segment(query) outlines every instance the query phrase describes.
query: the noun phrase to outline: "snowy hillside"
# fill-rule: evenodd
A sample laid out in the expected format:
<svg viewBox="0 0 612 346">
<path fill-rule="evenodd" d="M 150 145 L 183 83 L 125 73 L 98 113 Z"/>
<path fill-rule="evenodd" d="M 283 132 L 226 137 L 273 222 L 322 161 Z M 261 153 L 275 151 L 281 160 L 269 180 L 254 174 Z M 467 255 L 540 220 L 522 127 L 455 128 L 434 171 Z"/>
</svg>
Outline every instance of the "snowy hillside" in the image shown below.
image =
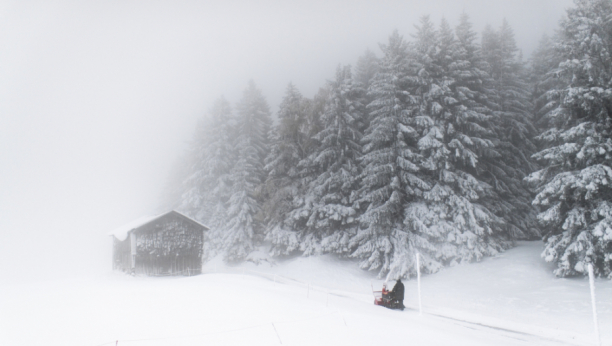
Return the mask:
<svg viewBox="0 0 612 346">
<path fill-rule="evenodd" d="M 406 305 L 410 308 L 400 313 L 373 305 L 371 287 L 380 288 L 382 281 L 357 269 L 355 263 L 327 257 L 289 259 L 274 266 L 246 264 L 240 267 L 228 267 L 212 261 L 205 268 L 208 273 L 200 276 L 163 278 L 131 277 L 116 272 L 85 279 L 0 285 L 0 345 L 116 345 L 164 345 L 382 345 L 386 344 L 437 345 L 595 345 L 588 283 L 586 279 L 555 279 L 548 265 L 539 258 L 542 242 L 525 242 L 499 256 L 478 263 L 445 269 L 438 274 L 422 277 L 423 316 L 417 312 L 416 280 L 406 281 Z M 612 281 L 597 281 L 598 306 L 603 345 L 612 345 Z"/>
</svg>

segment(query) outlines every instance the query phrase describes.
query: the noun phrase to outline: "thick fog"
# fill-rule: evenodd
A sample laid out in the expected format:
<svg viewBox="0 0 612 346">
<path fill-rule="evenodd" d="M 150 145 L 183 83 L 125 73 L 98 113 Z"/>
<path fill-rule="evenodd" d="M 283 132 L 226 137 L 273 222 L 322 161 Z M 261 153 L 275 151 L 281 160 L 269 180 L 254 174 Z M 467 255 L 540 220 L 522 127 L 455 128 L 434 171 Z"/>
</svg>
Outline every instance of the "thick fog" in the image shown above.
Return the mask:
<svg viewBox="0 0 612 346">
<path fill-rule="evenodd" d="M 408 38 L 419 18 L 428 13 L 437 24 L 443 16 L 454 26 L 463 10 L 469 15 L 478 33 L 489 23 L 497 29 L 505 17 L 514 30 L 517 43 L 527 59 L 544 33 L 552 33 L 571 0 L 511 0 L 325 1 L 120 1 L 58 1 L 4 2 L 0 4 L 0 272 L 4 279 L 37 279 L 98 273 L 111 270 L 109 231 L 138 217 L 156 212 L 160 194 L 173 163 L 189 141 L 198 118 L 204 115 L 215 99 L 224 94 L 232 104 L 238 100 L 249 79 L 253 79 L 267 98 L 272 110 L 276 110 L 287 84 L 291 81 L 306 97 L 311 97 L 334 74 L 337 64 L 352 64 L 368 48 L 380 55 L 378 46 L 395 29 Z"/>
</svg>

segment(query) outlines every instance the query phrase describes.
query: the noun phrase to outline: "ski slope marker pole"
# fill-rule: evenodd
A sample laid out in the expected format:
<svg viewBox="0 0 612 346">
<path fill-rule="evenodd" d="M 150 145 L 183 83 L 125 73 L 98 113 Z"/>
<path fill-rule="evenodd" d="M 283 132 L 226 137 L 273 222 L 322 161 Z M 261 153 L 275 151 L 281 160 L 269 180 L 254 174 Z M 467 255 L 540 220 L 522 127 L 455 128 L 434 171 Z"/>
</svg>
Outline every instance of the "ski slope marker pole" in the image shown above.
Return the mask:
<svg viewBox="0 0 612 346">
<path fill-rule="evenodd" d="M 592 306 L 594 323 L 596 337 L 597 339 L 597 346 L 601 346 L 601 338 L 600 338 L 598 322 L 596 304 L 595 287 L 594 278 L 593 267 L 591 263 L 588 264 L 588 269 L 590 288 Z"/>
<path fill-rule="evenodd" d="M 418 295 L 419 311 L 419 315 L 422 315 L 422 308 L 421 293 L 420 274 L 420 265 L 419 254 L 417 251 L 416 256 L 416 261 L 417 281 Z"/>
</svg>

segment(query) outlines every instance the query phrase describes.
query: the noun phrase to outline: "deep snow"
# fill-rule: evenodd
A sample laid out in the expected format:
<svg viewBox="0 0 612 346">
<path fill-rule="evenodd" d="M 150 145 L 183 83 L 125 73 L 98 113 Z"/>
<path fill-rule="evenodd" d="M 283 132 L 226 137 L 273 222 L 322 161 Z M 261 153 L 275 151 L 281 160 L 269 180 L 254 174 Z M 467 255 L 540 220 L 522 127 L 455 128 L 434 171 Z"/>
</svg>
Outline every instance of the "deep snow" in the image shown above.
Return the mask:
<svg viewBox="0 0 612 346">
<path fill-rule="evenodd" d="M 438 274 L 422 276 L 423 316 L 417 312 L 416 280 L 405 281 L 407 310 L 398 312 L 373 305 L 371 286 L 379 289 L 382 283 L 371 273 L 360 271 L 354 262 L 335 259 L 329 256 L 289 259 L 272 266 L 247 263 L 238 267 L 228 267 L 215 260 L 205 266 L 206 274 L 194 277 L 148 278 L 111 273 L 89 278 L 0 285 L 0 345 L 114 345 L 118 339 L 118 345 L 314 345 L 372 345 L 376 344 L 451 345 L 595 345 L 588 279 L 557 279 L 552 275 L 550 266 L 539 258 L 542 242 L 520 242 L 518 246 L 496 257 L 477 263 L 445 269 Z M 596 280 L 600 329 L 604 345 L 612 345 L 612 281 Z"/>
</svg>

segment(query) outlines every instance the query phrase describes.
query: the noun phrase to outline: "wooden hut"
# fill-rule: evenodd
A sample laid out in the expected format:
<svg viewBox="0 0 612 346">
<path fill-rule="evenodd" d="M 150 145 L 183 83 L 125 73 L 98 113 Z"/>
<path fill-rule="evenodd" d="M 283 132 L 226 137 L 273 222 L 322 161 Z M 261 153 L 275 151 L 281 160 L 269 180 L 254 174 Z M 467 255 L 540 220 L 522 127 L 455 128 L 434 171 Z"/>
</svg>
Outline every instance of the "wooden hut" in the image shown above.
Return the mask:
<svg viewBox="0 0 612 346">
<path fill-rule="evenodd" d="M 170 275 L 196 275 L 202 273 L 202 260 L 204 233 L 208 227 L 176 211 L 171 211 L 161 215 L 141 218 L 119 228 L 110 233 L 113 238 L 113 269 L 137 275 L 165 276 Z"/>
</svg>

